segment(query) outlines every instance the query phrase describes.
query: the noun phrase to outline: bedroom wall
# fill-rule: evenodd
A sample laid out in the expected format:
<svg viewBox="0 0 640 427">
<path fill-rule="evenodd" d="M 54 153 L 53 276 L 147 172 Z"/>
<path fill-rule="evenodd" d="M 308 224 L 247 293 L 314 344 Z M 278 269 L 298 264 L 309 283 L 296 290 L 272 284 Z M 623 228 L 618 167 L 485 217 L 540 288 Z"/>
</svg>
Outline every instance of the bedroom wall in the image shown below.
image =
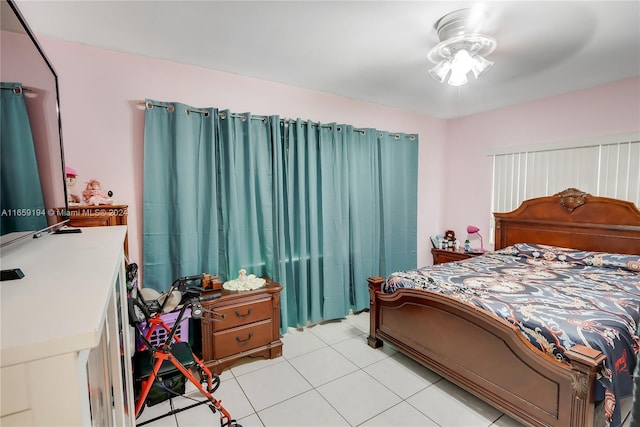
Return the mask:
<svg viewBox="0 0 640 427">
<path fill-rule="evenodd" d="M 624 133 L 640 130 L 640 77 L 595 88 L 504 109 L 448 121 L 400 110 L 275 83 L 52 39 L 42 38 L 40 42 L 60 76 L 61 108 L 66 161 L 79 172 L 78 187 L 94 176 L 101 180 L 104 187 L 114 191 L 117 202 L 129 205 L 129 242 L 132 261 L 141 262 L 141 245 L 142 161 L 144 110 L 137 102 L 147 97 L 159 100 L 181 102 L 200 107 L 211 106 L 261 114 L 278 114 L 284 117 L 299 117 L 318 121 L 348 123 L 356 126 L 419 134 L 420 140 L 418 198 L 418 266 L 431 263 L 429 236 L 451 228 L 464 237 L 467 224 L 477 225 L 486 232 L 490 219 L 491 163 L 488 153 L 491 148 L 534 144 L 567 139 Z"/>
<path fill-rule="evenodd" d="M 441 172 L 445 137 L 446 121 L 404 111 L 275 83 L 134 55 L 48 38 L 41 38 L 40 42 L 59 75 L 62 123 L 66 163 L 78 171 L 78 186 L 81 191 L 90 178 L 101 180 L 104 189 L 112 190 L 117 203 L 129 205 L 129 250 L 132 260 L 141 264 L 142 185 L 144 108 L 138 104 L 139 100 L 150 98 L 162 101 L 176 101 L 199 107 L 229 108 L 233 111 L 295 118 L 299 117 L 316 121 L 346 123 L 361 127 L 373 127 L 383 130 L 420 134 L 419 160 L 418 207 L 420 214 L 418 224 L 418 266 L 432 262 L 428 237 L 441 229 L 440 206 L 445 179 Z"/>
<path fill-rule="evenodd" d="M 491 215 L 492 162 L 488 154 L 494 148 L 522 146 L 635 132 L 640 132 L 640 78 L 633 78 L 598 87 L 540 100 L 508 108 L 448 121 L 445 153 L 447 176 L 441 215 L 444 220 L 442 224 L 443 229 L 453 229 L 457 236 L 466 236 L 466 226 L 471 224 L 480 227 L 486 245 L 490 237 L 488 232 Z"/>
</svg>

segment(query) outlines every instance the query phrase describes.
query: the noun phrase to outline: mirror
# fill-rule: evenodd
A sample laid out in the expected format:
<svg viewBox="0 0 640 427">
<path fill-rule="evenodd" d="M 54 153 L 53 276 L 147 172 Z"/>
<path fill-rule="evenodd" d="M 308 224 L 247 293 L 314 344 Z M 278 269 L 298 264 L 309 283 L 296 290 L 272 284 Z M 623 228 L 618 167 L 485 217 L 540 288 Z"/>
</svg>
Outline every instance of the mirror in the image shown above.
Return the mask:
<svg viewBox="0 0 640 427">
<path fill-rule="evenodd" d="M 6 96 L 23 97 L 27 112 L 23 127 L 19 127 L 16 120 L 9 119 L 8 108 L 3 111 L 2 152 L 2 190 L 0 211 L 2 215 L 1 240 L 2 247 L 44 231 L 54 230 L 64 222 L 57 222 L 60 216 L 66 219 L 68 212 L 66 181 L 59 109 L 58 79 L 54 69 L 15 4 L 12 0 L 0 0 L 0 79 L 2 83 L 3 109 Z M 23 188 L 30 188 L 28 193 L 33 194 L 38 203 L 26 203 L 22 195 L 27 193 Z M 33 140 L 33 149 L 25 149 Z M 15 83 L 21 83 L 22 89 L 16 88 Z M 32 182 L 32 186 L 26 187 L 28 181 Z M 40 189 L 42 193 L 42 198 L 37 194 Z M 27 136 L 30 127 L 31 137 Z"/>
</svg>

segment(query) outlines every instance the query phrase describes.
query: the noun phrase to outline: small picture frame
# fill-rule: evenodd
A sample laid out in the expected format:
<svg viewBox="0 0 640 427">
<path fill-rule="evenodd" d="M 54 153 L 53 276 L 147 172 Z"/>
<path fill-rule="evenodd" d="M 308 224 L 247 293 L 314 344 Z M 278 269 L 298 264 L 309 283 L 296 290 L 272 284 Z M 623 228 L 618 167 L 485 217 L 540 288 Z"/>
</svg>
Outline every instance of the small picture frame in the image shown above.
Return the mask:
<svg viewBox="0 0 640 427">
<path fill-rule="evenodd" d="M 438 234 L 430 237 L 431 242 L 434 248 L 440 248 L 440 243 L 443 239 L 443 236 Z"/>
</svg>

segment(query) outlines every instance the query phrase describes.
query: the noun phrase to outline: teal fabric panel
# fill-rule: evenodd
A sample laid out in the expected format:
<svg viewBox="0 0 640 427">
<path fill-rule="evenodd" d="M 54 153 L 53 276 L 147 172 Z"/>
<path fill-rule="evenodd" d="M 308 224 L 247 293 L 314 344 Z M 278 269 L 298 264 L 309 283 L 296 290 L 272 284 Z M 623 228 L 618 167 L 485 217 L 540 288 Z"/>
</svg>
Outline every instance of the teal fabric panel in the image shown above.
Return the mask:
<svg viewBox="0 0 640 427">
<path fill-rule="evenodd" d="M 350 152 L 349 161 L 349 173 L 350 185 L 349 189 L 350 227 L 350 251 L 351 271 L 350 296 L 353 309 L 358 311 L 367 308 L 369 304 L 368 288 L 366 280 L 369 276 L 380 275 L 383 270 L 384 244 L 380 228 L 381 215 L 380 173 L 381 163 L 379 146 L 375 129 L 354 129 L 350 126 L 345 126 L 346 135 L 350 139 L 348 144 Z"/>
<path fill-rule="evenodd" d="M 175 278 L 207 271 L 218 275 L 224 281 L 236 278 L 241 267 L 251 274 L 270 277 L 283 286 L 280 300 L 282 330 L 345 316 L 351 310 L 362 310 L 369 306 L 367 278 L 416 265 L 417 138 L 403 134 L 391 134 L 373 129 L 356 129 L 351 125 L 321 124 L 303 120 L 282 120 L 277 116 L 256 116 L 209 109 L 211 121 L 201 117 L 197 124 L 187 113 L 191 107 L 176 103 L 164 104 L 175 109 L 156 107 L 147 111 L 145 122 L 144 259 L 144 285 L 165 290 Z"/>
<path fill-rule="evenodd" d="M 322 319 L 322 288 L 321 265 L 322 260 L 321 231 L 322 227 L 321 214 L 319 170 L 319 143 L 318 126 L 299 119 L 289 125 L 287 152 L 288 204 L 288 228 L 290 247 L 287 253 L 287 262 L 291 264 L 293 277 L 290 283 L 297 288 L 297 299 L 295 303 L 297 314 L 296 325 L 305 325 L 309 322 L 316 323 Z"/>
<path fill-rule="evenodd" d="M 348 133 L 343 130 L 344 126 L 339 126 L 335 123 L 319 127 L 320 141 L 319 147 L 320 153 L 321 188 L 320 194 L 322 207 L 322 227 L 321 231 L 323 252 L 322 274 L 323 282 L 323 307 L 322 311 L 324 319 L 335 319 L 345 316 L 352 306 L 350 299 L 350 273 L 351 269 L 350 252 L 350 212 L 349 197 L 350 193 L 349 166 L 350 158 Z"/>
<path fill-rule="evenodd" d="M 418 136 L 377 131 L 380 150 L 381 167 L 379 173 L 382 215 L 380 224 L 381 242 L 384 248 L 384 256 L 379 275 L 385 277 L 393 272 L 410 269 L 415 269 L 417 265 L 417 214 Z"/>
<path fill-rule="evenodd" d="M 158 106 L 146 109 L 144 140 L 143 237 L 143 285 L 162 291 L 168 289 L 173 281 L 180 277 L 208 272 L 215 273 L 219 270 L 219 229 L 217 183 L 218 177 L 217 140 L 215 132 L 215 118 L 218 112 L 212 108 L 195 110 L 180 103 L 164 103 L 148 100 Z"/>
<path fill-rule="evenodd" d="M 220 148 L 220 198 L 223 256 L 224 260 L 223 279 L 229 280 L 238 277 L 238 272 L 242 267 L 249 273 L 259 276 L 267 275 L 268 254 L 273 251 L 273 231 L 271 169 L 271 132 L 269 121 L 264 117 L 254 118 L 249 113 L 241 114 L 231 114 L 228 110 L 221 113 L 219 122 L 221 143 Z"/>
<path fill-rule="evenodd" d="M 272 123 L 272 135 L 273 147 L 272 168 L 273 208 L 274 228 L 272 278 L 283 286 L 280 297 L 281 332 L 286 333 L 288 325 L 297 326 L 297 293 L 293 280 L 293 270 L 288 256 L 290 245 L 288 229 L 289 218 L 288 203 L 288 176 L 286 168 L 287 164 L 286 158 L 288 149 L 286 134 L 288 127 L 283 120 Z"/>
<path fill-rule="evenodd" d="M 220 115 L 219 125 L 221 142 L 220 147 L 220 173 L 221 244 L 224 267 L 221 272 L 223 280 L 236 279 L 240 269 L 246 269 L 247 273 L 254 274 L 259 277 L 267 275 L 272 278 L 274 227 L 273 223 L 272 188 L 272 156 L 271 123 L 267 117 L 253 117 L 250 113 L 239 114 L 223 111 Z"/>
<path fill-rule="evenodd" d="M 24 97 L 21 89 L 18 93 L 10 89 L 1 89 L 0 94 L 1 98 L 0 111 L 0 160 L 1 164 L 0 189 L 1 205 L 3 209 L 0 225 L 0 235 L 14 232 L 39 230 L 47 227 L 44 202 L 31 128 Z M 20 83 L 3 83 L 2 86 L 23 87 Z"/>
</svg>

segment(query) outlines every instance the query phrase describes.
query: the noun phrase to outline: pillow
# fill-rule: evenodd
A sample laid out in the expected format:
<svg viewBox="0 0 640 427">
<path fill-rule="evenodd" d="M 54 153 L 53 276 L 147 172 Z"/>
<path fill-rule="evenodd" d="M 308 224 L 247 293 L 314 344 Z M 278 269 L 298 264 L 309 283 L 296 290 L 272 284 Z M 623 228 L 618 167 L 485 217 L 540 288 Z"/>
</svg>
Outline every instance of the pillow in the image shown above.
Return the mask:
<svg viewBox="0 0 640 427">
<path fill-rule="evenodd" d="M 565 262 L 573 264 L 610 268 L 621 268 L 625 270 L 640 272 L 640 256 L 636 255 L 619 254 L 602 252 L 585 251 L 539 244 L 523 243 L 518 243 L 496 251 L 496 253 L 525 258 L 538 259 L 548 261 L 561 262 Z"/>
</svg>

